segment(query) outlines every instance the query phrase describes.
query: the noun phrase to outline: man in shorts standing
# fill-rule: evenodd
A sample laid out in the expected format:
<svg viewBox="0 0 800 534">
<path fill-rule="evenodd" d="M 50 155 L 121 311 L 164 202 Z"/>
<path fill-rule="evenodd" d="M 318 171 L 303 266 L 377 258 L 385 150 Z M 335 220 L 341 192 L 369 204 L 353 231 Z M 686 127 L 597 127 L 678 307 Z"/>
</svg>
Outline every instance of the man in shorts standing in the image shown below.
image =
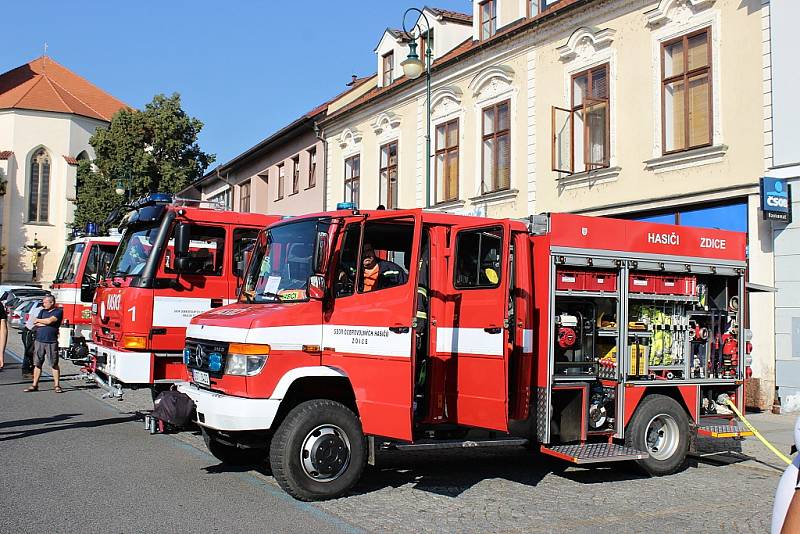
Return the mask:
<svg viewBox="0 0 800 534">
<path fill-rule="evenodd" d="M 46 295 L 43 299 L 42 308 L 34 322 L 35 326 L 33 385 L 23 391 L 28 392 L 38 391 L 38 385 L 45 359 L 51 367 L 55 386 L 53 390 L 57 393 L 63 393 L 59 383 L 60 376 L 58 362 L 58 334 L 63 316 L 63 309 L 55 307 L 55 298 L 51 295 Z"/>
</svg>

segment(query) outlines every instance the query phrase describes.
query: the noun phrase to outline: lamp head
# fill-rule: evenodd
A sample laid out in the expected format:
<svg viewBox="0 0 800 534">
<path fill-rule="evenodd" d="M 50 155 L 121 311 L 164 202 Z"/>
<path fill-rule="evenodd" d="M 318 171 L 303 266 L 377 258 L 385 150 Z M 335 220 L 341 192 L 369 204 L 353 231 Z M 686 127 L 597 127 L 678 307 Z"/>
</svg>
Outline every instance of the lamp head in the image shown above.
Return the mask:
<svg viewBox="0 0 800 534">
<path fill-rule="evenodd" d="M 424 64 L 420 59 L 417 53 L 417 43 L 412 40 L 409 44 L 409 52 L 406 59 L 400 63 L 406 77 L 410 79 L 416 79 L 421 75 L 425 68 Z"/>
</svg>

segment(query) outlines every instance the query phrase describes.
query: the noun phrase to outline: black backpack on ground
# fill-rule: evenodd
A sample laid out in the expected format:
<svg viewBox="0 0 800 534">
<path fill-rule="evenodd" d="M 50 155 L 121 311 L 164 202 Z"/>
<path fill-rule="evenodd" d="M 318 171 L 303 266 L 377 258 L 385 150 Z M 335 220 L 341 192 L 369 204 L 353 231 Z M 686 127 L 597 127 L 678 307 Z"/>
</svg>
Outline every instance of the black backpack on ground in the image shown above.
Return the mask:
<svg viewBox="0 0 800 534">
<path fill-rule="evenodd" d="M 189 396 L 176 390 L 170 390 L 160 393 L 154 402 L 154 410 L 150 416 L 176 427 L 182 427 L 191 422 L 194 409 L 194 404 Z"/>
</svg>

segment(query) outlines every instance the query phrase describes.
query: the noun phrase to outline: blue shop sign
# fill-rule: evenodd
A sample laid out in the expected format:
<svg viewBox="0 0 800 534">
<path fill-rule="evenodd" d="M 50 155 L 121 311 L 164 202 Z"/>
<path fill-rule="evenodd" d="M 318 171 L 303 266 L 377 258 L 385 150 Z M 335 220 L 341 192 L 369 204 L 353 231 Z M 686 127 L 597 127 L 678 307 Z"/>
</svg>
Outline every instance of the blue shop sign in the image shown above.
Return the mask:
<svg viewBox="0 0 800 534">
<path fill-rule="evenodd" d="M 791 203 L 791 187 L 785 179 L 766 177 L 762 177 L 760 181 L 760 185 L 761 207 L 764 219 L 785 222 L 791 222 L 792 218 Z"/>
</svg>

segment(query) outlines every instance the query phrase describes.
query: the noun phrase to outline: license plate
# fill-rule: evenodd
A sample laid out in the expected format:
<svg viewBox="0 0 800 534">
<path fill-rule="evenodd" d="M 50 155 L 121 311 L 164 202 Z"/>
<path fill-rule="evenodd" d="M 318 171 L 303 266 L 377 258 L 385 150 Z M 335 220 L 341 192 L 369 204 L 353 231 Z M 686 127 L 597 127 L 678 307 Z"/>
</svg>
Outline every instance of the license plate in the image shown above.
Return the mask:
<svg viewBox="0 0 800 534">
<path fill-rule="evenodd" d="M 210 385 L 209 373 L 207 372 L 196 370 L 192 370 L 193 377 L 193 381 L 200 384 L 205 385 Z"/>
</svg>

